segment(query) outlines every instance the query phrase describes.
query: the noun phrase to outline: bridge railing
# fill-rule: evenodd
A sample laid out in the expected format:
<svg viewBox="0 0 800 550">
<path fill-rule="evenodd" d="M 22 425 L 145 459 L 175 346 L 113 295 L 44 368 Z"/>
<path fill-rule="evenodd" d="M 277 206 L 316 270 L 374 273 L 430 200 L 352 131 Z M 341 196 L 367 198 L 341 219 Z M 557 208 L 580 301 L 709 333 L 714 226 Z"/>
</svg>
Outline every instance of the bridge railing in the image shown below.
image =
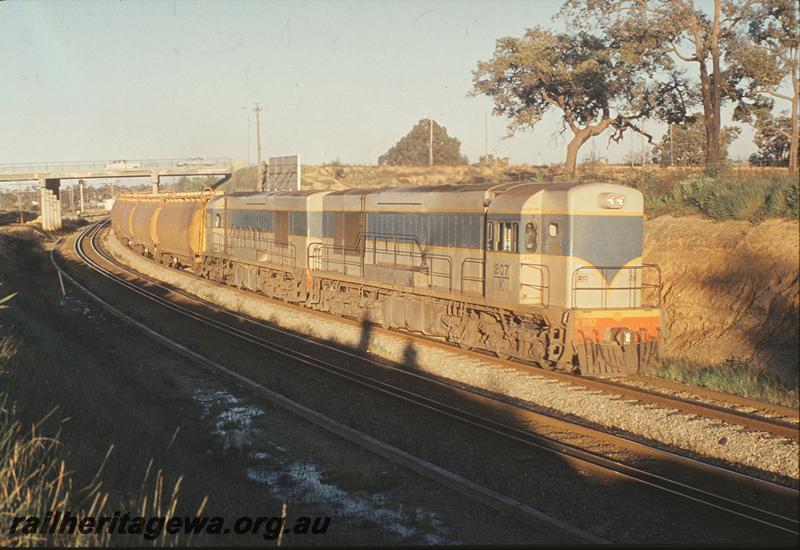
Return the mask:
<svg viewBox="0 0 800 550">
<path fill-rule="evenodd" d="M 53 173 L 69 171 L 139 170 L 156 169 L 184 168 L 223 167 L 231 166 L 231 158 L 187 158 L 185 159 L 141 159 L 94 161 L 58 161 L 42 163 L 20 163 L 0 164 L 0 174 L 24 173 Z"/>
</svg>

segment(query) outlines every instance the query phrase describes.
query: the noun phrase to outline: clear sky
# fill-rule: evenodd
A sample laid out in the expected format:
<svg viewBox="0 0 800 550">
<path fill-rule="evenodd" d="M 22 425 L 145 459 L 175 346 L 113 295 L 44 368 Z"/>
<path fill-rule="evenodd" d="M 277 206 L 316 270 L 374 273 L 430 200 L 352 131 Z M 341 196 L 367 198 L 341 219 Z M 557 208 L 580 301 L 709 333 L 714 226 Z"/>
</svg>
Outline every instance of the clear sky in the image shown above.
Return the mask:
<svg viewBox="0 0 800 550">
<path fill-rule="evenodd" d="M 66 160 L 207 157 L 232 157 L 256 162 L 254 102 L 262 102 L 263 157 L 300 153 L 304 163 L 321 163 L 338 158 L 347 163 L 373 163 L 420 119 L 432 116 L 463 142 L 462 151 L 474 162 L 484 151 L 484 116 L 492 110 L 488 97 L 467 97 L 476 61 L 491 58 L 496 38 L 519 35 L 534 25 L 561 27 L 551 20 L 563 0 L 289 1 L 59 1 L 0 2 L 0 51 L 4 55 L 0 77 L 0 163 Z M 568 134 L 559 137 L 560 118 L 554 114 L 532 130 L 504 140 L 506 120 L 489 116 L 489 150 L 518 163 L 562 162 Z M 596 154 L 620 161 L 631 142 L 607 148 L 607 135 L 595 141 Z M 754 148 L 749 127 L 729 151 L 732 158 L 746 158 Z M 651 122 L 645 127 L 660 136 L 664 129 Z M 581 150 L 581 159 L 592 151 L 589 143 Z"/>
</svg>

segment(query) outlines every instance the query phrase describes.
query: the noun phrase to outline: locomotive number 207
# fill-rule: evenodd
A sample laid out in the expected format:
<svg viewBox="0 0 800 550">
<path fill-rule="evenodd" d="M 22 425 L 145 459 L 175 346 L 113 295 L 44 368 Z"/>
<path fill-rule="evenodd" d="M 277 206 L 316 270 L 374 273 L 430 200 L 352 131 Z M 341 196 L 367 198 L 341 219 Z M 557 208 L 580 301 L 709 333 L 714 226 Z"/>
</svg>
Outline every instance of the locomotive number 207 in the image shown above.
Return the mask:
<svg viewBox="0 0 800 550">
<path fill-rule="evenodd" d="M 509 269 L 509 264 L 495 264 L 493 274 L 497 277 L 504 277 L 502 278 L 508 277 Z"/>
</svg>

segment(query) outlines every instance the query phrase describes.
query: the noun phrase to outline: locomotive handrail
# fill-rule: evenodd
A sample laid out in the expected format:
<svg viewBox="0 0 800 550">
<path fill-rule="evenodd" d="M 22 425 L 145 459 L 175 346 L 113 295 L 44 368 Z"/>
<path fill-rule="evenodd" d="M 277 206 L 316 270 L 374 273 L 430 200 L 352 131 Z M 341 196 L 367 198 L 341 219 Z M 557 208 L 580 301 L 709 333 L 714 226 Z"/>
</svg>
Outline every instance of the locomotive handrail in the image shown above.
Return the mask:
<svg viewBox="0 0 800 550">
<path fill-rule="evenodd" d="M 118 193 L 115 199 L 156 200 L 183 199 L 199 198 L 202 199 L 206 198 L 209 199 L 214 197 L 223 195 L 224 192 L 211 189 L 207 187 L 200 191 L 191 191 L 163 193 L 141 192 L 143 193 L 128 192 Z"/>
<path fill-rule="evenodd" d="M 364 270 L 364 258 L 367 252 L 363 249 L 357 249 L 315 241 L 307 245 L 307 263 L 309 269 L 317 269 L 330 272 L 332 267 L 338 272 L 347 273 L 347 267 L 357 267 L 359 276 L 363 276 Z M 421 258 L 425 263 L 420 266 L 410 266 L 414 269 L 425 266 L 428 279 L 428 285 L 432 287 L 437 279 L 447 279 L 446 289 L 452 292 L 452 259 L 446 255 L 431 253 L 422 253 Z M 415 258 L 419 256 L 412 251 L 398 250 L 390 252 L 395 258 L 395 262 L 397 257 L 408 257 Z M 347 252 L 359 252 L 359 261 L 347 260 L 354 257 Z M 446 264 L 446 268 L 442 269 L 435 268 L 442 263 Z M 400 267 L 396 262 L 394 267 Z M 374 263 L 370 265 L 380 265 Z"/>
<path fill-rule="evenodd" d="M 296 267 L 296 248 L 294 244 L 263 237 L 266 233 L 251 227 L 237 226 L 231 226 L 228 236 L 228 246 L 250 247 L 258 253 L 264 253 L 268 256 L 269 260 L 258 260 L 283 266 Z M 219 252 L 221 247 L 223 253 L 227 254 L 227 250 L 218 242 L 219 236 L 215 232 L 212 244 L 215 252 Z"/>
<path fill-rule="evenodd" d="M 397 268 L 402 268 L 406 265 L 398 263 L 397 258 L 411 258 L 410 269 L 424 268 L 428 275 L 428 287 L 433 287 L 436 279 L 446 279 L 448 291 L 452 292 L 452 259 L 447 255 L 427 252 L 423 249 L 416 236 L 412 235 L 364 232 L 360 232 L 357 246 L 364 240 L 364 257 L 366 258 L 367 249 L 366 244 L 368 240 L 372 239 L 372 255 L 373 265 L 380 265 L 378 261 L 378 253 L 392 255 L 392 265 Z M 446 271 L 436 270 L 435 265 L 442 262 L 447 264 Z M 407 244 L 410 250 L 398 249 L 398 244 Z M 377 245 L 378 240 L 382 242 L 384 246 L 383 250 L 378 250 Z M 416 258 L 420 258 L 420 265 L 415 265 Z M 394 246 L 390 252 L 388 246 L 391 242 Z"/>
<path fill-rule="evenodd" d="M 397 261 L 397 257 L 408 257 L 412 259 L 411 263 L 411 267 L 426 267 L 426 253 L 422 248 L 416 236 L 410 235 L 366 232 L 360 232 L 355 245 L 357 250 L 363 250 L 365 259 L 368 251 L 367 244 L 370 239 L 372 242 L 372 257 L 374 265 L 378 265 L 378 254 L 386 255 L 390 255 L 392 258 L 391 264 L 397 267 L 401 266 Z M 415 254 L 414 250 L 406 251 L 398 248 L 398 244 L 406 244 L 413 249 L 415 244 L 418 252 Z M 420 258 L 420 266 L 415 266 L 413 260 L 418 257 Z M 378 241 L 383 242 L 383 247 L 380 251 L 377 246 Z M 393 250 L 389 250 L 389 243 L 393 244 Z"/>
<path fill-rule="evenodd" d="M 431 260 L 430 265 L 428 269 L 429 287 L 434 287 L 434 278 L 438 277 L 441 278 L 446 278 L 448 282 L 448 291 L 452 293 L 452 260 L 450 256 L 441 254 L 431 253 L 427 253 L 425 256 L 427 266 L 427 259 Z M 433 266 L 435 260 L 443 261 L 447 263 L 447 272 L 435 271 Z"/>
<path fill-rule="evenodd" d="M 347 274 L 347 267 L 356 267 L 358 270 L 358 276 L 363 276 L 363 267 L 361 251 L 350 247 L 340 246 L 315 241 L 307 245 L 307 264 L 309 269 L 313 269 L 326 271 L 330 271 L 331 263 L 334 267 L 341 266 L 341 269 L 336 269 L 335 271 Z M 348 260 L 348 258 L 356 257 L 347 252 L 358 252 L 358 261 Z M 328 252 L 332 251 L 341 257 L 331 259 Z M 312 266 L 312 259 L 315 264 Z"/>
<path fill-rule="evenodd" d="M 549 305 L 549 297 L 550 275 L 549 267 L 547 265 L 521 262 L 520 267 L 520 285 L 521 289 L 530 288 L 539 292 L 540 298 L 539 304 L 545 306 L 545 307 Z M 538 271 L 541 283 L 539 284 L 523 282 L 523 269 L 527 267 Z"/>
<path fill-rule="evenodd" d="M 484 286 L 485 282 L 484 267 L 485 263 L 483 259 L 479 258 L 473 258 L 467 257 L 462 261 L 460 269 L 461 275 L 461 293 L 466 292 L 464 283 L 466 281 L 479 283 L 480 287 L 480 295 L 485 295 L 485 288 Z M 465 266 L 468 264 L 474 264 L 479 266 L 479 277 L 465 276 Z"/>
<path fill-rule="evenodd" d="M 661 307 L 661 292 L 663 287 L 662 272 L 659 266 L 655 264 L 643 264 L 636 266 L 581 266 L 574 271 L 572 277 L 572 308 L 578 307 L 578 292 L 593 291 L 600 293 L 600 309 L 609 309 L 608 301 L 610 292 L 628 292 L 628 305 L 619 307 L 648 307 L 657 308 Z M 593 270 L 601 273 L 603 286 L 578 287 L 578 277 L 580 271 L 589 272 Z M 609 286 L 607 274 L 611 269 L 620 272 L 628 271 L 628 281 L 632 283 L 627 286 Z M 644 282 L 645 270 L 654 270 L 657 276 L 657 282 L 653 283 Z M 645 303 L 645 290 L 656 290 L 656 303 Z M 637 300 L 636 292 L 640 292 Z"/>
</svg>

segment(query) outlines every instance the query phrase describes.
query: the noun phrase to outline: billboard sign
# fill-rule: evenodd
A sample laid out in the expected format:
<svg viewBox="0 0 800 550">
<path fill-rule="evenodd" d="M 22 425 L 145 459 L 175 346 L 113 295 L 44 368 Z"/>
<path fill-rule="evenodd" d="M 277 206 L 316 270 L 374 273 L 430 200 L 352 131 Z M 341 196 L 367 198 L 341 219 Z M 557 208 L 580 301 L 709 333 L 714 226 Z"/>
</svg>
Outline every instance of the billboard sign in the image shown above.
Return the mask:
<svg viewBox="0 0 800 550">
<path fill-rule="evenodd" d="M 266 190 L 271 191 L 281 191 L 300 190 L 301 182 L 300 157 L 299 155 L 278 157 L 269 157 L 267 168 Z"/>
</svg>

